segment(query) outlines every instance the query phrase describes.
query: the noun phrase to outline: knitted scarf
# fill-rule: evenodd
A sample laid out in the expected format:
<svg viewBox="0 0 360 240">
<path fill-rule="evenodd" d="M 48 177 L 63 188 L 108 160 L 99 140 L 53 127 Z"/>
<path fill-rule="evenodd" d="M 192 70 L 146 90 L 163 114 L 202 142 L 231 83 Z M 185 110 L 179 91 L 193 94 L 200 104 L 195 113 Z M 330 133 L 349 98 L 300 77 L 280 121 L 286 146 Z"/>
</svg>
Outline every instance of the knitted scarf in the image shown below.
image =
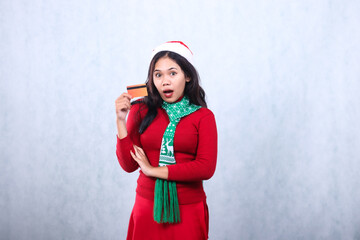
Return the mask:
<svg viewBox="0 0 360 240">
<path fill-rule="evenodd" d="M 176 127 L 182 117 L 189 115 L 202 107 L 190 103 L 188 98 L 184 96 L 181 101 L 174 103 L 168 103 L 164 101 L 162 107 L 167 113 L 170 121 L 164 133 L 162 140 L 160 153 L 159 166 L 163 166 L 176 164 L 176 161 L 174 157 L 174 138 Z M 159 223 L 175 223 L 180 222 L 180 216 L 176 185 L 176 182 L 161 179 L 157 179 L 155 184 L 154 201 L 154 220 Z"/>
</svg>

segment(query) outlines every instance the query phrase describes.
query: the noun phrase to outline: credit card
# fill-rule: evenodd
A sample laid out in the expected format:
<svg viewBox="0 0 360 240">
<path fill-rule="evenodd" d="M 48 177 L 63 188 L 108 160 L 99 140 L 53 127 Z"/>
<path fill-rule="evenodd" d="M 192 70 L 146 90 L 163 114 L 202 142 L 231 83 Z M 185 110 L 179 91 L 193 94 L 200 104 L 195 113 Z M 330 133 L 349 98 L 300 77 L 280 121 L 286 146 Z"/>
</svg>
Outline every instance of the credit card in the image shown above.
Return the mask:
<svg viewBox="0 0 360 240">
<path fill-rule="evenodd" d="M 133 97 L 131 98 L 139 97 L 143 97 L 148 95 L 147 88 L 146 89 L 146 84 L 139 84 L 135 85 L 127 86 L 127 92 Z"/>
</svg>

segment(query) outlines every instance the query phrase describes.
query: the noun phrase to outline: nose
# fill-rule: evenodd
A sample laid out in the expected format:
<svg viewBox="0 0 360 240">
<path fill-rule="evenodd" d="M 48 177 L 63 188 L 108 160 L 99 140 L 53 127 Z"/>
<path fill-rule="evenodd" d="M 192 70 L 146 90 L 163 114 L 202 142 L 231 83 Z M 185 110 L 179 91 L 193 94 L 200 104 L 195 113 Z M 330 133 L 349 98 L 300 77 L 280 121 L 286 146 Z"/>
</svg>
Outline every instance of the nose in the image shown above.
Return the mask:
<svg viewBox="0 0 360 240">
<path fill-rule="evenodd" d="M 170 84 L 170 81 L 168 77 L 166 76 L 164 76 L 162 83 L 163 86 L 166 86 Z"/>
</svg>

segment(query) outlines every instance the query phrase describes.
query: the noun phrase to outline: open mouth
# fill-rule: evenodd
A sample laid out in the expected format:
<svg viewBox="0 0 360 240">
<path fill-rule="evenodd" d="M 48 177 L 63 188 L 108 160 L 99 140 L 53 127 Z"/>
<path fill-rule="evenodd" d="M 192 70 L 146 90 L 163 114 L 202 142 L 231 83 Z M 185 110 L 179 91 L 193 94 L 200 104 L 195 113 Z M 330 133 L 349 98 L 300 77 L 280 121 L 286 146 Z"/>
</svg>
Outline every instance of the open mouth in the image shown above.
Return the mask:
<svg viewBox="0 0 360 240">
<path fill-rule="evenodd" d="M 170 98 L 173 94 L 173 90 L 167 90 L 163 91 L 165 97 Z"/>
</svg>

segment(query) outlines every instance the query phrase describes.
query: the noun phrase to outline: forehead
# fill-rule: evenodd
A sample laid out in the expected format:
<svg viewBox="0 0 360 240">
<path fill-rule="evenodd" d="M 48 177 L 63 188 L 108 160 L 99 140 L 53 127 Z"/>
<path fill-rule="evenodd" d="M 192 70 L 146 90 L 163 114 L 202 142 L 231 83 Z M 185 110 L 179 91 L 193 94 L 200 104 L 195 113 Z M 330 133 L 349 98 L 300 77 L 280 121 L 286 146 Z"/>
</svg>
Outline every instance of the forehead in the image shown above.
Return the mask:
<svg viewBox="0 0 360 240">
<path fill-rule="evenodd" d="M 172 59 L 168 57 L 162 57 L 156 62 L 155 66 L 155 70 L 167 70 L 174 67 L 180 69 L 180 66 Z"/>
</svg>

